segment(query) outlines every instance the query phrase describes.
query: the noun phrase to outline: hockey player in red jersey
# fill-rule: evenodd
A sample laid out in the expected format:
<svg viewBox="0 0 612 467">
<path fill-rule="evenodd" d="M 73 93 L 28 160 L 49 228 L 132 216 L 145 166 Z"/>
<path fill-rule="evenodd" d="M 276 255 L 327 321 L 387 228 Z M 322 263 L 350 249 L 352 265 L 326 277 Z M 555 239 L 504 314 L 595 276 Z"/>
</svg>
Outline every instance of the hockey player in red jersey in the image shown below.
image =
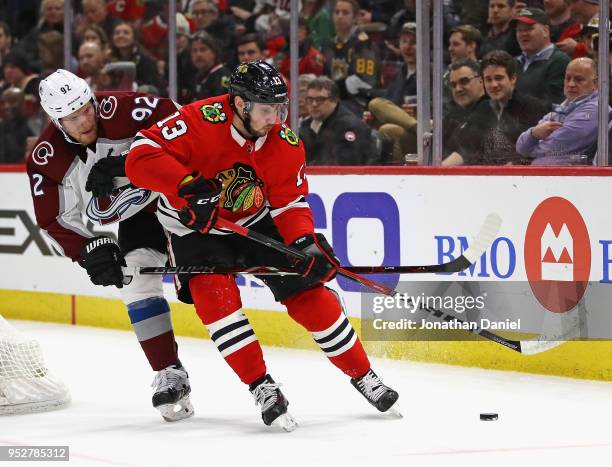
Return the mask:
<svg viewBox="0 0 612 467">
<path fill-rule="evenodd" d="M 287 88 L 278 72 L 263 60 L 237 65 L 230 79 L 229 94 L 192 103 L 148 129 L 139 132 L 133 142 L 126 163 L 126 173 L 134 184 L 160 193 L 157 216 L 171 234 L 169 258 L 177 266 L 213 265 L 234 266 L 273 265 L 286 267 L 290 262 L 285 256 L 225 230 L 214 227 L 217 215 L 294 246 L 311 255 L 311 261 L 293 265 L 302 276 L 260 276 L 278 300 L 286 306 L 290 317 L 307 329 L 332 363 L 350 377 L 353 385 L 380 411 L 387 411 L 398 399 L 397 392 L 384 385 L 373 371 L 361 343 L 343 311 L 336 295 L 322 284 L 335 277 L 338 261 L 323 235 L 315 234 L 311 211 L 305 200 L 309 188 L 305 175 L 305 155 L 300 139 L 283 123 L 287 113 Z M 268 375 L 259 343 L 244 313 L 234 275 L 203 274 L 194 276 L 180 275 L 177 279 L 179 299 L 193 304 L 222 356 L 251 391 L 261 409 L 264 423 L 268 425 L 275 421 L 285 429 L 290 429 L 295 425 L 287 410 L 288 402 L 273 379 Z"/>
<path fill-rule="evenodd" d="M 154 382 L 153 404 L 167 421 L 173 421 L 193 415 L 193 408 L 189 400 L 190 387 L 187 373 L 179 361 L 168 304 L 163 295 L 161 276 L 136 276 L 129 285 L 123 286 L 122 266 L 166 265 L 166 241 L 165 234 L 155 215 L 158 194 L 132 186 L 125 174 L 125 156 L 136 132 L 175 112 L 178 107 L 170 100 L 144 94 L 115 92 L 93 94 L 84 80 L 61 68 L 41 81 L 39 88 L 41 105 L 52 121 L 41 135 L 27 161 L 27 167 L 37 221 L 61 254 L 70 258 L 84 268 L 94 284 L 118 287 L 140 344 L 151 366 L 157 372 Z M 97 235 L 86 225 L 90 222 L 99 227 L 119 222 L 118 244 L 112 237 Z"/>
</svg>

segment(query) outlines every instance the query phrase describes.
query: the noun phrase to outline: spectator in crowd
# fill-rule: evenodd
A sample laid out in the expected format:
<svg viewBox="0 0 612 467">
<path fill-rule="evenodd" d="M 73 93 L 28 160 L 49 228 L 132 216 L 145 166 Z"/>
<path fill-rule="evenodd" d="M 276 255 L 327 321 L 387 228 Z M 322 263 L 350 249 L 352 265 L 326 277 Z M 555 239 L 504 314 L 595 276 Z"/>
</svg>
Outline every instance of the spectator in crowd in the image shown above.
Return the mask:
<svg viewBox="0 0 612 467">
<path fill-rule="evenodd" d="M 0 68 L 2 67 L 5 58 L 11 50 L 12 44 L 12 38 L 9 27 L 6 22 L 0 21 Z"/>
<path fill-rule="evenodd" d="M 549 109 L 539 100 L 522 93 L 515 87 L 517 79 L 517 61 L 505 51 L 492 51 L 482 59 L 482 74 L 486 92 L 490 99 L 479 103 L 466 122 L 456 135 L 458 143 L 458 151 L 453 152 L 443 160 L 443 165 L 496 165 L 525 163 L 526 159 L 518 154 L 515 147 L 518 136 L 529 127 L 534 126 Z"/>
<path fill-rule="evenodd" d="M 596 63 L 590 58 L 584 58 L 573 59 L 567 67 L 564 83 L 565 100 L 559 105 L 554 106 L 554 110 L 543 117 L 537 125 L 524 131 L 517 140 L 516 147 L 517 152 L 534 159 L 532 165 L 563 165 L 582 164 L 586 162 L 580 157 L 597 141 L 598 125 L 598 109 L 597 70 Z"/>
<path fill-rule="evenodd" d="M 375 141 L 368 126 L 357 117 L 340 102 L 338 86 L 329 77 L 321 76 L 313 80 L 308 86 L 306 101 L 309 108 L 310 117 L 303 121 L 300 128 L 300 136 L 305 146 L 307 165 L 366 165 L 378 162 L 377 158 Z"/>
<path fill-rule="evenodd" d="M 450 31 L 448 43 L 448 47 L 451 63 L 459 59 L 466 59 L 477 60 L 479 48 L 482 42 L 482 36 L 479 30 L 477 30 L 473 25 L 460 25 Z"/>
<path fill-rule="evenodd" d="M 340 89 L 340 97 L 352 111 L 361 117 L 367 101 L 358 95 L 360 90 L 369 89 L 377 86 L 379 80 L 380 66 L 379 52 L 376 46 L 372 44 L 365 32 L 359 32 L 357 23 L 360 7 L 356 0 L 335 0 L 332 19 L 336 30 L 335 44 L 324 52 L 325 56 L 325 74 L 333 79 Z"/>
<path fill-rule="evenodd" d="M 12 164 L 24 162 L 26 145 L 27 138 L 37 135 L 34 130 L 30 125 L 25 112 L 25 101 L 23 91 L 17 88 L 11 87 L 3 91 L 0 98 L 0 108 L 3 118 L 0 122 L 0 164 Z"/>
<path fill-rule="evenodd" d="M 152 2 L 158 13 L 140 25 L 139 32 L 139 39 L 141 46 L 145 48 L 149 54 L 161 63 L 167 59 L 168 51 L 168 37 L 169 2 L 158 0 Z M 179 23 L 179 12 L 176 20 L 177 28 Z"/>
<path fill-rule="evenodd" d="M 128 22 L 121 22 L 116 25 L 112 35 L 111 56 L 111 61 L 124 61 L 133 62 L 136 66 L 136 81 L 138 85 L 148 84 L 159 88 L 160 80 L 156 61 L 151 57 L 148 54 L 137 41 L 136 31 L 133 25 Z"/>
<path fill-rule="evenodd" d="M 219 60 L 219 53 L 215 39 L 204 31 L 199 31 L 194 35 L 191 45 L 191 57 L 193 65 L 197 71 L 193 88 L 193 96 L 194 100 L 199 100 L 228 93 L 229 78 L 231 73 Z"/>
<path fill-rule="evenodd" d="M 460 8 L 459 16 L 460 20 L 460 24 L 469 24 L 480 30 L 485 30 L 488 16 L 488 0 L 463 0 L 460 2 L 455 2 Z"/>
<path fill-rule="evenodd" d="M 570 0 L 570 9 L 572 17 L 577 21 L 583 25 L 587 24 L 590 20 L 597 16 L 599 12 L 599 0 Z"/>
<path fill-rule="evenodd" d="M 101 74 L 103 68 L 106 62 L 106 58 L 102 49 L 97 42 L 84 42 L 79 49 L 79 68 L 81 77 L 83 77 L 93 91 L 97 91 L 100 86 Z"/>
<path fill-rule="evenodd" d="M 178 103 L 185 104 L 191 102 L 193 93 L 193 79 L 197 72 L 193 64 L 191 56 L 191 37 L 190 26 L 184 15 L 177 13 L 176 34 L 177 70 L 177 81 Z M 165 74 L 168 75 L 168 69 Z"/>
<path fill-rule="evenodd" d="M 299 60 L 298 69 L 298 74 L 313 74 L 317 76 L 323 74 L 324 62 L 324 57 L 322 53 L 312 46 L 307 22 L 304 18 L 300 17 L 298 21 Z M 282 75 L 290 75 L 290 55 L 289 44 L 287 44 L 284 50 L 275 59 L 281 64 L 277 68 Z"/>
<path fill-rule="evenodd" d="M 64 67 L 64 47 L 63 34 L 56 31 L 47 31 L 39 34 L 39 49 L 40 71 L 40 76 L 43 78 L 60 68 Z M 70 56 L 70 69 L 76 69 L 78 64 L 74 57 Z"/>
<path fill-rule="evenodd" d="M 581 25 L 586 25 L 594 18 L 598 16 L 599 8 L 599 0 L 570 0 L 570 7 L 571 17 Z M 584 43 L 578 41 L 581 28 L 572 28 L 561 36 L 557 45 L 562 51 L 573 58 L 579 58 L 587 55 Z"/>
<path fill-rule="evenodd" d="M 449 65 L 449 85 L 452 95 L 452 99 L 444 111 L 442 126 L 443 148 L 443 154 L 445 158 L 455 151 L 459 151 L 459 142 L 458 135 L 473 112 L 481 102 L 489 100 L 485 92 L 479 63 L 470 59 L 460 59 Z"/>
<path fill-rule="evenodd" d="M 324 50 L 332 45 L 332 41 L 335 34 L 334 25 L 329 10 L 326 5 L 327 0 L 303 0 L 301 15 L 306 19 L 311 41 L 313 47 L 320 51 Z"/>
<path fill-rule="evenodd" d="M 550 30 L 551 42 L 557 43 L 562 35 L 570 28 L 575 28 L 578 24 L 572 17 L 570 6 L 570 0 L 544 0 L 543 5 L 543 9 L 550 20 Z M 560 44 L 556 44 L 561 50 L 571 56 L 571 51 L 567 51 L 563 49 Z"/>
<path fill-rule="evenodd" d="M 95 42 L 99 44 L 101 49 L 106 57 L 110 57 L 110 46 L 108 36 L 102 28 L 96 25 L 89 25 L 84 27 L 81 34 L 81 43 L 88 42 Z"/>
<path fill-rule="evenodd" d="M 108 13 L 106 2 L 105 0 L 82 0 L 82 6 L 84 18 L 84 24 L 82 24 L 80 29 L 84 28 L 85 26 L 94 25 L 101 27 L 104 31 L 107 37 L 111 35 L 118 21 L 119 20 Z"/>
<path fill-rule="evenodd" d="M 250 33 L 242 36 L 238 39 L 237 50 L 238 63 L 244 63 L 257 60 L 265 60 L 265 44 L 257 33 Z"/>
<path fill-rule="evenodd" d="M 416 0 L 404 0 L 403 3 L 404 8 L 401 9 L 394 14 L 390 20 L 387 30 L 387 38 L 393 39 L 398 37 L 404 24 L 410 22 L 416 22 Z"/>
<path fill-rule="evenodd" d="M 215 38 L 218 42 L 218 47 L 221 52 L 221 61 L 228 64 L 232 64 L 234 57 L 231 55 L 235 49 L 236 45 L 236 39 L 235 24 L 231 18 L 221 15 L 217 4 L 212 0 L 195 0 L 192 4 L 192 11 L 196 24 L 196 29 L 205 31 Z"/>
<path fill-rule="evenodd" d="M 515 19 L 517 23 L 517 37 L 523 54 L 517 59 L 519 66 L 516 87 L 520 93 L 524 93 L 545 101 L 549 105 L 553 103 L 560 103 L 563 99 L 563 83 L 566 67 L 570 60 L 567 55 L 559 50 L 550 40 L 550 20 L 542 10 L 534 8 L 523 8 Z"/>
<path fill-rule="evenodd" d="M 268 58 L 276 60 L 279 59 L 278 54 L 283 51 L 286 45 L 288 46 L 287 38 L 289 34 L 289 27 L 290 19 L 286 19 L 275 14 L 271 14 L 269 18 L 269 24 L 268 29 L 262 33 L 265 36 L 266 46 L 268 53 Z"/>
<path fill-rule="evenodd" d="M 489 52 L 495 50 L 505 50 L 513 56 L 518 56 L 521 52 L 516 36 L 516 30 L 513 22 L 514 12 L 515 0 L 489 0 L 488 7 L 488 21 L 489 26 L 483 40 L 480 52 L 484 56 Z"/>
<path fill-rule="evenodd" d="M 63 10 L 64 6 L 64 0 L 42 0 L 40 8 L 40 19 L 36 27 L 30 31 L 27 35 L 20 40 L 17 46 L 18 50 L 24 53 L 29 63 L 34 69 L 38 69 L 39 63 L 39 36 L 41 33 L 53 30 L 63 34 L 64 27 L 63 24 L 64 14 Z"/>
<path fill-rule="evenodd" d="M 416 80 L 416 23 L 406 23 L 401 30 L 399 44 L 401 54 L 404 62 L 400 70 L 394 79 L 389 85 L 385 91 L 384 97 L 375 97 L 368 104 L 368 112 L 364 113 L 364 120 L 371 123 L 378 128 L 379 134 L 382 139 L 393 143 L 392 162 L 396 164 L 404 162 L 404 154 L 416 152 L 416 135 L 417 125 L 415 104 L 417 91 Z"/>
<path fill-rule="evenodd" d="M 308 86 L 317 76 L 313 74 L 300 74 L 298 78 L 298 129 L 305 118 L 309 117 L 308 106 L 306 103 L 306 98 Z"/>
<path fill-rule="evenodd" d="M 38 93 L 38 84 L 40 80 L 37 74 L 33 73 L 27 59 L 26 55 L 19 51 L 13 51 L 6 56 L 4 60 L 4 65 L 3 69 L 5 82 L 5 89 L 8 87 L 15 87 L 23 91 L 26 101 L 30 103 L 38 102 L 39 98 Z"/>
</svg>

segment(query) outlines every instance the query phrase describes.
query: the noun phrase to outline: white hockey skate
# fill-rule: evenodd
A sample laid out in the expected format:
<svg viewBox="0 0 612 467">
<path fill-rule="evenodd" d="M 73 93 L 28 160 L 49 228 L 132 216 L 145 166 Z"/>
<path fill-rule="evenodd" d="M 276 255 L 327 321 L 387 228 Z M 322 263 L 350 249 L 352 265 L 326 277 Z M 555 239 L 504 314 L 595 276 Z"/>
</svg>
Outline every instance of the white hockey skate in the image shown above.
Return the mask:
<svg viewBox="0 0 612 467">
<path fill-rule="evenodd" d="M 188 418 L 194 415 L 194 410 L 189 398 L 189 395 L 191 390 L 187 373 L 180 363 L 177 365 L 171 365 L 157 372 L 152 384 L 155 391 L 152 400 L 153 406 L 159 410 L 165 421 L 172 422 Z"/>
<path fill-rule="evenodd" d="M 383 384 L 382 380 L 370 369 L 363 377 L 351 379 L 351 384 L 375 407 L 381 412 L 387 412 L 401 418 L 402 416 L 397 402 L 399 395 L 396 391 Z"/>
<path fill-rule="evenodd" d="M 289 403 L 279 388 L 281 384 L 275 383 L 270 375 L 265 375 L 264 377 L 249 386 L 249 388 L 255 400 L 255 405 L 261 406 L 262 419 L 265 425 L 280 426 L 284 431 L 291 432 L 299 425 L 293 417 L 287 410 Z"/>
</svg>

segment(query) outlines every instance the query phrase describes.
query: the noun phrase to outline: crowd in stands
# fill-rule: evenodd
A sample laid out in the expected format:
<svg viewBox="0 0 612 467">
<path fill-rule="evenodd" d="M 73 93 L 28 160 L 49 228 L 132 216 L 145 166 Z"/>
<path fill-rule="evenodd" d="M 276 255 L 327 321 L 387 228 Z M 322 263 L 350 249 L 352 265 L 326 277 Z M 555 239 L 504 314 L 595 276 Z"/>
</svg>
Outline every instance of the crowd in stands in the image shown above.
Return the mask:
<svg viewBox="0 0 612 467">
<path fill-rule="evenodd" d="M 289 12 L 290 0 L 177 0 L 176 31 L 177 77 L 177 100 L 182 104 L 226 93 L 231 70 L 240 62 L 265 59 L 277 67 L 290 86 L 298 86 L 299 130 L 310 165 L 400 165 L 414 161 L 417 150 L 417 44 L 415 0 L 300 0 L 299 12 Z M 444 0 L 445 71 L 443 79 L 443 166 L 526 164 L 552 165 L 591 164 L 596 153 L 598 118 L 597 64 L 599 9 L 598 0 Z M 73 18 L 69 27 L 64 26 L 64 0 L 0 0 L 0 163 L 22 163 L 36 137 L 47 123 L 38 103 L 38 82 L 58 68 L 64 68 L 64 33 L 72 36 L 72 52 L 68 62 L 71 70 L 87 80 L 94 91 L 126 90 L 168 96 L 168 30 L 169 2 L 162 0 L 72 0 Z M 289 83 L 289 27 L 292 14 L 298 14 L 299 82 Z"/>
</svg>

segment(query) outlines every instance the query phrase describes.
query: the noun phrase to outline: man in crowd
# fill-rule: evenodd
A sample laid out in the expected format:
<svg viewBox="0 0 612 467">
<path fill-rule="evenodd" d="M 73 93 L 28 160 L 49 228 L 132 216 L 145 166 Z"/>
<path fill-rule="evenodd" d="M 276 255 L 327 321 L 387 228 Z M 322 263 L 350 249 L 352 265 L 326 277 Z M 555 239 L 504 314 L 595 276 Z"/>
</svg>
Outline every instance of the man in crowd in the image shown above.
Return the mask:
<svg viewBox="0 0 612 467">
<path fill-rule="evenodd" d="M 310 117 L 303 121 L 300 130 L 300 135 L 306 151 L 306 158 L 308 165 L 371 165 L 377 162 L 376 144 L 369 127 L 342 104 L 339 98 L 339 90 L 334 81 L 327 77 L 318 77 L 309 84 L 306 99 L 309 110 Z"/>
<path fill-rule="evenodd" d="M 563 99 L 563 81 L 566 67 L 571 59 L 557 48 L 550 40 L 550 21 L 547 15 L 542 10 L 535 8 L 523 8 L 515 18 L 516 22 L 517 36 L 522 53 L 518 58 L 518 77 L 516 85 L 518 91 L 542 100 L 547 104 L 560 103 Z"/>
<path fill-rule="evenodd" d="M 524 131 L 517 140 L 516 147 L 518 153 L 533 158 L 532 165 L 562 165 L 583 164 L 587 162 L 579 158 L 597 141 L 598 125 L 598 111 L 597 68 L 596 63 L 590 58 L 583 57 L 574 60 L 567 66 L 564 84 L 564 94 L 566 99 L 559 105 L 554 106 L 554 110 L 543 117 L 537 125 Z"/>
<path fill-rule="evenodd" d="M 86 81 L 94 92 L 99 89 L 101 83 L 100 80 L 100 76 L 106 60 L 103 52 L 100 46 L 97 42 L 84 42 L 79 48 L 79 52 L 78 56 L 79 60 L 79 68 L 81 72 L 81 75 Z"/>
<path fill-rule="evenodd" d="M 191 52 L 191 57 L 193 65 L 197 71 L 192 90 L 192 95 L 194 100 L 198 100 L 223 94 L 227 92 L 229 82 L 230 72 L 220 61 L 219 52 L 216 41 L 214 38 L 204 31 L 200 31 L 192 37 Z"/>
<path fill-rule="evenodd" d="M 23 91 L 17 88 L 8 88 L 0 95 L 0 109 L 2 116 L 0 123 L 0 165 L 5 163 L 12 164 L 23 163 L 25 158 L 26 139 L 35 135 L 35 131 L 28 118 L 25 114 L 25 101 Z"/>
<path fill-rule="evenodd" d="M 470 25 L 462 25 L 452 29 L 451 29 L 448 42 L 448 47 L 451 63 L 459 59 L 468 58 L 466 59 L 477 60 L 479 50 L 482 40 L 482 36 L 479 30 Z"/>
<path fill-rule="evenodd" d="M 572 16 L 570 5 L 570 0 L 544 0 L 543 4 L 543 8 L 545 12 L 550 19 L 550 32 L 551 42 L 556 43 L 568 28 L 572 28 L 577 24 L 575 19 Z M 561 50 L 571 56 L 571 53 L 563 49 L 560 44 L 556 44 Z"/>
<path fill-rule="evenodd" d="M 452 95 L 452 100 L 444 110 L 442 129 L 443 137 L 443 155 L 445 157 L 458 150 L 460 141 L 458 140 L 458 136 L 472 113 L 480 102 L 489 99 L 485 92 L 479 63 L 473 60 L 467 59 L 460 59 L 453 63 L 449 67 L 449 85 Z"/>
<path fill-rule="evenodd" d="M 516 153 L 515 145 L 518 137 L 524 130 L 534 125 L 549 109 L 542 102 L 515 89 L 517 79 L 516 60 L 504 51 L 492 51 L 482 59 L 482 74 L 486 92 L 490 99 L 479 103 L 464 125 L 455 133 L 458 144 L 458 150 L 452 153 L 443 161 L 443 165 L 497 165 L 525 163 L 525 159 Z"/>
<path fill-rule="evenodd" d="M 405 153 L 416 153 L 416 132 L 417 128 L 416 111 L 416 97 L 417 91 L 416 80 L 416 23 L 406 23 L 402 28 L 399 41 L 399 49 L 404 61 L 396 76 L 384 92 L 384 97 L 375 97 L 368 104 L 368 112 L 364 112 L 364 120 L 373 124 L 378 130 L 381 138 L 393 145 L 392 154 L 392 162 L 396 164 L 403 164 Z"/>
<path fill-rule="evenodd" d="M 513 56 L 519 55 L 521 51 L 518 44 L 516 36 L 516 30 L 513 23 L 515 0 L 489 0 L 488 7 L 488 20 L 489 28 L 484 36 L 481 48 L 481 53 L 484 57 L 488 52 L 495 50 L 505 50 Z"/>
<path fill-rule="evenodd" d="M 599 8 L 599 0 L 570 0 L 570 7 L 571 17 L 581 25 L 586 25 L 592 20 L 598 16 Z M 562 36 L 558 46 L 561 50 L 573 58 L 587 56 L 586 48 L 584 43 L 579 41 L 580 28 L 576 28 L 573 32 L 566 37 Z"/>
<path fill-rule="evenodd" d="M 325 74 L 335 81 L 340 91 L 340 97 L 352 111 L 361 116 L 368 100 L 359 96 L 360 90 L 366 90 L 377 86 L 380 72 L 380 61 L 378 48 L 369 39 L 365 32 L 360 32 L 357 25 L 360 9 L 357 0 L 335 0 L 332 17 L 336 31 L 336 36 L 333 45 L 324 52 L 326 60 L 325 65 Z"/>
</svg>

